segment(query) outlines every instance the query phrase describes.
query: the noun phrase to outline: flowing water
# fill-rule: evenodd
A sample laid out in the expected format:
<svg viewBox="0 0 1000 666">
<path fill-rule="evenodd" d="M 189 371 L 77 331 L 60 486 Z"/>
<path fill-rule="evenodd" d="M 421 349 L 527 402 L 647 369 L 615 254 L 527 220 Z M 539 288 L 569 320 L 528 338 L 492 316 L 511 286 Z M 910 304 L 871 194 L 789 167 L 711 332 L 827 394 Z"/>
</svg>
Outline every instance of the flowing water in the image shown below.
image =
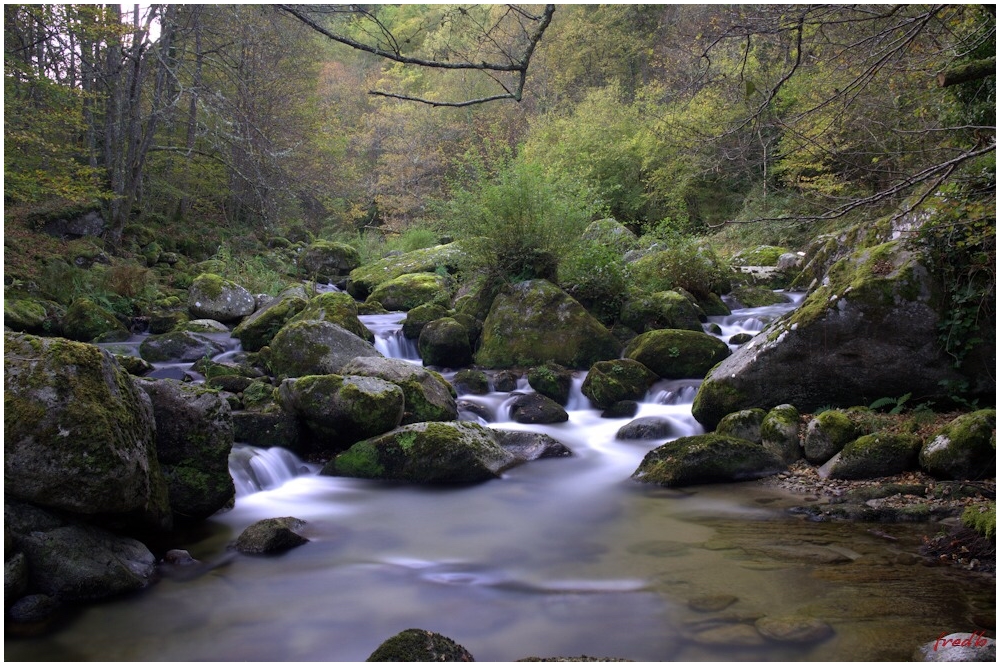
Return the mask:
<svg viewBox="0 0 1000 666">
<path fill-rule="evenodd" d="M 970 577 L 952 569 L 926 566 L 911 554 L 931 526 L 803 522 L 784 511 L 795 499 L 752 482 L 670 490 L 637 484 L 629 478 L 646 452 L 662 442 L 620 441 L 614 435 L 628 419 L 604 420 L 579 392 L 582 373 L 574 384 L 567 424 L 528 427 L 510 421 L 505 406 L 509 395 L 464 396 L 493 428 L 543 431 L 572 449 L 572 457 L 538 460 L 508 471 L 500 479 L 467 488 L 429 488 L 322 476 L 286 451 L 237 446 L 230 461 L 238 494 L 235 509 L 213 517 L 201 531 L 176 544 L 206 564 L 198 575 L 168 576 L 143 593 L 84 609 L 58 632 L 40 639 L 5 640 L 7 660 L 252 661 L 362 661 L 385 639 L 411 626 L 439 632 L 465 646 L 479 661 L 510 661 L 529 656 L 588 655 L 647 661 L 700 660 L 907 660 L 917 645 L 954 631 L 972 631 L 995 611 L 993 581 Z M 280 516 L 303 518 L 309 543 L 277 557 L 234 556 L 227 548 L 244 527 L 259 519 Z M 689 410 L 697 382 L 663 382 L 651 388 L 637 415 L 669 418 L 678 436 L 702 432 Z M 753 627 L 756 620 L 788 616 L 823 620 L 835 630 L 832 638 L 798 645 L 765 640 Z M 719 322 L 725 338 L 779 314 L 781 307 L 739 312 Z M 395 336 L 388 323 L 377 333 L 382 342 Z"/>
</svg>

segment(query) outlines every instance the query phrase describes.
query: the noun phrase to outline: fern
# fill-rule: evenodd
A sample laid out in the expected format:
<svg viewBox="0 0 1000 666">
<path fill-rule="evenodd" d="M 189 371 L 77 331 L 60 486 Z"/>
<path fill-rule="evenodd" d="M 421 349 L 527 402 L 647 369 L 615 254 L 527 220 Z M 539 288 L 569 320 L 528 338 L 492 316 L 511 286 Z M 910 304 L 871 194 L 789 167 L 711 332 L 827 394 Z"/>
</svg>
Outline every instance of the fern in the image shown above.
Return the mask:
<svg viewBox="0 0 1000 666">
<path fill-rule="evenodd" d="M 893 416 L 899 414 L 903 411 L 906 402 L 910 399 L 913 393 L 908 393 L 898 398 L 883 397 L 873 402 L 868 408 L 872 410 L 877 410 L 892 406 L 888 413 Z"/>
</svg>

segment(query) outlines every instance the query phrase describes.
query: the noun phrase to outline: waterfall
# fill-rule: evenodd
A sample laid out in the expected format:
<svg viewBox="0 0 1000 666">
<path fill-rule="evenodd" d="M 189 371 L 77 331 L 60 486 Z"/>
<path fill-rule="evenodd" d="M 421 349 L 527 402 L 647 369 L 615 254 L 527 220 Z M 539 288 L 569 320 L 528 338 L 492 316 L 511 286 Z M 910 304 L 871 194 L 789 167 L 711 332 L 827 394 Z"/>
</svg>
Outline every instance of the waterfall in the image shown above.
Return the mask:
<svg viewBox="0 0 1000 666">
<path fill-rule="evenodd" d="M 375 348 L 386 357 L 399 359 L 419 363 L 421 360 L 416 341 L 408 339 L 404 336 L 401 327 L 401 321 L 407 317 L 405 312 L 396 312 L 383 315 L 363 315 L 358 318 L 375 336 Z"/>
<path fill-rule="evenodd" d="M 265 490 L 276 488 L 295 477 L 313 471 L 295 455 L 282 447 L 262 448 L 237 443 L 233 448 L 229 457 L 229 469 L 235 485 L 237 497 L 241 497 Z"/>
</svg>

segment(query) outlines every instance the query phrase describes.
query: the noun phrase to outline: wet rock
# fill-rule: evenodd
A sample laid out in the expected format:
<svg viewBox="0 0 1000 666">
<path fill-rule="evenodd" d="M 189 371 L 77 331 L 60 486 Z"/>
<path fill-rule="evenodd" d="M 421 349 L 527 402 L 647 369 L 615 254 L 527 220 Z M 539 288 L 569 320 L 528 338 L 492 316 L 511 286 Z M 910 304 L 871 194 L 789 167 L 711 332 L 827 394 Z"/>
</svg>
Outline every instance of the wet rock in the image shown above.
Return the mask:
<svg viewBox="0 0 1000 666">
<path fill-rule="evenodd" d="M 595 363 L 591 368 L 583 382 L 581 391 L 591 402 L 594 407 L 601 409 L 608 408 L 620 401 L 630 400 L 635 401 L 642 400 L 651 386 L 658 378 L 656 374 L 640 362 L 629 359 L 617 359 Z"/>
<path fill-rule="evenodd" d="M 753 335 L 749 333 L 739 333 L 730 337 L 727 344 L 734 345 L 743 345 L 749 342 L 753 339 Z"/>
<path fill-rule="evenodd" d="M 93 346 L 56 338 L 37 338 L 23 334 L 4 333 L 4 440 L 5 496 L 77 514 L 104 516 L 110 522 L 168 527 L 170 518 L 167 490 L 156 455 L 154 414 L 148 397 L 133 384 L 133 380 L 108 353 Z"/>
<path fill-rule="evenodd" d="M 987 478 L 995 474 L 996 462 L 995 444 L 996 410 L 987 409 L 960 416 L 936 433 L 934 437 L 922 446 L 918 458 L 921 468 L 938 479 L 972 479 Z"/>
<path fill-rule="evenodd" d="M 360 302 L 366 300 L 378 285 L 406 274 L 431 273 L 443 266 L 450 273 L 456 272 L 464 254 L 460 241 L 414 251 L 368 263 L 351 271 L 347 287 L 348 293 Z"/>
<path fill-rule="evenodd" d="M 767 639 L 785 643 L 811 643 L 823 641 L 833 636 L 834 632 L 832 627 L 823 621 L 812 618 L 796 617 L 775 617 L 767 616 L 757 620 L 755 626 L 758 632 Z"/>
<path fill-rule="evenodd" d="M 917 435 L 877 433 L 861 437 L 846 445 L 831 465 L 829 474 L 832 479 L 856 479 L 873 478 L 889 476 L 916 468 L 921 442 Z"/>
<path fill-rule="evenodd" d="M 418 347 L 421 358 L 425 366 L 435 366 L 447 368 L 459 368 L 472 364 L 472 351 L 469 341 L 469 334 L 465 327 L 450 316 L 430 322 L 422 328 L 418 342 Z"/>
<path fill-rule="evenodd" d="M 338 374 L 349 361 L 360 356 L 373 357 L 383 357 L 372 344 L 336 324 L 328 322 L 307 320 L 287 324 L 275 336 L 270 346 L 270 366 L 273 373 L 280 377 L 299 377 L 307 375 Z"/>
<path fill-rule="evenodd" d="M 845 445 L 854 440 L 860 435 L 854 423 L 845 412 L 838 410 L 827 410 L 815 416 L 807 425 L 803 445 L 804 457 L 811 463 L 818 465 L 824 464 L 843 449 Z"/>
<path fill-rule="evenodd" d="M 469 484 L 496 478 L 504 471 L 521 462 L 518 458 L 500 446 L 493 431 L 477 424 L 466 422 L 434 422 L 407 425 L 380 436 L 357 443 L 328 463 L 321 472 L 326 475 L 404 481 L 415 483 L 440 484 Z"/>
<path fill-rule="evenodd" d="M 457 418 L 457 407 L 453 389 L 439 373 L 420 367 L 402 360 L 378 357 L 358 357 L 345 364 L 342 370 L 343 374 L 376 377 L 392 383 L 400 387 L 404 396 L 404 412 L 401 425 L 431 421 L 449 421 Z"/>
<path fill-rule="evenodd" d="M 480 347 L 475 358 L 478 364 L 487 368 L 508 368 L 520 366 L 531 366 L 552 362 L 574 369 L 587 369 L 597 361 L 613 359 L 619 356 L 620 345 L 611 333 L 576 301 L 563 291 L 546 280 L 531 280 L 512 285 L 509 292 L 502 294 L 495 299 L 484 324 Z"/>
<path fill-rule="evenodd" d="M 568 413 L 556 402 L 538 393 L 530 393 L 517 396 L 510 404 L 510 418 L 516 422 L 524 424 L 540 424 L 559 423 L 568 421 Z"/>
<path fill-rule="evenodd" d="M 204 273 L 195 278 L 188 290 L 188 311 L 196 318 L 213 319 L 225 323 L 237 321 L 253 313 L 256 307 L 256 302 L 252 294 L 244 288 L 215 274 Z"/>
<path fill-rule="evenodd" d="M 324 321 L 336 324 L 370 343 L 374 343 L 376 336 L 360 320 L 356 301 L 348 294 L 341 292 L 325 292 L 317 295 L 310 299 L 302 309 L 288 320 L 288 324 L 300 321 Z"/>
<path fill-rule="evenodd" d="M 451 639 L 438 633 L 419 629 L 407 629 L 383 642 L 367 659 L 368 662 L 407 662 L 436 661 L 446 662 L 463 661 L 470 662 L 475 660 L 471 653 Z"/>
<path fill-rule="evenodd" d="M 640 362 L 659 376 L 666 379 L 703 378 L 711 368 L 730 355 L 730 349 L 726 344 L 717 338 L 699 331 L 664 329 L 651 331 L 642 334 L 630 341 L 623 352 L 624 357 Z"/>
<path fill-rule="evenodd" d="M 218 392 L 200 386 L 169 380 L 137 380 L 136 383 L 150 398 L 156 423 L 156 450 L 162 473 L 167 483 L 171 508 L 177 518 L 202 520 L 234 502 L 235 490 L 228 466 L 228 457 L 234 441 L 233 424 L 230 406 Z"/>
<path fill-rule="evenodd" d="M 292 318 L 306 307 L 307 301 L 301 296 L 296 293 L 287 293 L 275 298 L 243 320 L 232 330 L 232 336 L 240 340 L 244 350 L 251 352 L 257 352 L 270 343 L 274 337 Z"/>
<path fill-rule="evenodd" d="M 515 431 L 495 430 L 497 441 L 502 447 L 524 461 L 533 461 L 541 458 L 564 457 L 572 455 L 571 450 L 561 443 L 546 434 L 521 431 Z"/>
<path fill-rule="evenodd" d="M 421 332 L 426 325 L 433 321 L 450 316 L 448 310 L 442 305 L 435 303 L 427 303 L 418 306 L 408 311 L 406 317 L 402 322 L 402 328 L 403 334 L 407 339 L 418 340 Z"/>
<path fill-rule="evenodd" d="M 202 335 L 186 331 L 176 331 L 157 335 L 150 335 L 141 343 L 139 348 L 140 356 L 145 360 L 152 363 L 165 362 L 193 362 L 205 357 L 211 357 L 220 354 L 224 349 L 222 345 Z"/>
<path fill-rule="evenodd" d="M 45 623 L 57 616 L 63 605 L 57 599 L 45 594 L 33 594 L 21 598 L 9 608 L 7 615 L 12 622 L 20 624 L 30 624 Z"/>
<path fill-rule="evenodd" d="M 756 408 L 732 413 L 722 419 L 716 429 L 716 434 L 726 435 L 743 439 L 753 442 L 762 442 L 761 428 L 767 413 L 762 409 Z"/>
<path fill-rule="evenodd" d="M 377 301 L 389 311 L 408 311 L 420 305 L 428 303 L 436 303 L 443 306 L 449 305 L 450 299 L 449 278 L 432 272 L 405 274 L 382 283 L 376 287 L 367 299 L 369 301 Z"/>
<path fill-rule="evenodd" d="M 70 339 L 85 342 L 118 342 L 126 340 L 132 335 L 129 331 L 113 314 L 86 298 L 77 298 L 67 310 L 62 322 L 64 335 Z"/>
<path fill-rule="evenodd" d="M 324 240 L 318 240 L 307 246 L 300 254 L 298 260 L 299 267 L 309 278 L 318 282 L 329 283 L 336 281 L 338 277 L 345 276 L 361 265 L 360 255 L 355 248 L 344 243 Z"/>
<path fill-rule="evenodd" d="M 566 405 L 572 384 L 572 371 L 560 365 L 552 363 L 547 364 L 529 369 L 527 375 L 529 386 L 539 393 L 562 405 Z"/>
<path fill-rule="evenodd" d="M 827 546 L 805 543 L 762 545 L 753 548 L 753 552 L 781 561 L 787 561 L 812 564 L 843 564 L 852 562 L 855 558 L 849 554 Z"/>
<path fill-rule="evenodd" d="M 690 300 L 676 291 L 665 291 L 643 296 L 626 302 L 622 309 L 620 317 L 621 323 L 638 333 L 661 329 L 680 329 L 701 332 L 700 308 Z"/>
<path fill-rule="evenodd" d="M 484 395 L 489 393 L 489 380 L 484 371 L 465 369 L 458 372 L 453 379 L 452 383 L 455 389 L 458 394 Z"/>
<path fill-rule="evenodd" d="M 932 662 L 970 662 L 975 661 L 992 662 L 996 661 L 996 640 L 985 637 L 982 631 L 976 633 L 954 633 L 941 636 L 919 647 L 913 655 L 913 661 Z"/>
<path fill-rule="evenodd" d="M 309 540 L 294 531 L 305 526 L 305 522 L 293 517 L 272 518 L 259 521 L 248 526 L 239 536 L 234 546 L 237 551 L 246 554 L 275 554 L 283 552 L 307 543 Z"/>
<path fill-rule="evenodd" d="M 501 370 L 495 374 L 493 380 L 495 390 L 499 392 L 512 392 L 516 390 L 518 381 L 520 375 L 513 371 L 507 370 Z"/>
<path fill-rule="evenodd" d="M 230 332 L 228 327 L 224 324 L 213 319 L 193 319 L 178 325 L 175 330 L 182 330 L 195 333 L 216 334 L 227 334 Z"/>
<path fill-rule="evenodd" d="M 688 601 L 688 607 L 693 610 L 700 612 L 715 612 L 722 611 L 738 601 L 737 597 L 730 595 L 720 594 L 709 595 L 693 598 Z"/>
<path fill-rule="evenodd" d="M 639 403 L 633 400 L 623 400 L 614 403 L 601 413 L 601 418 L 617 419 L 618 418 L 632 418 L 638 413 L 639 407 Z"/>
<path fill-rule="evenodd" d="M 790 464 L 802 458 L 802 449 L 799 438 L 799 411 L 792 405 L 779 405 L 768 412 L 761 424 L 761 440 L 764 446 L 776 454 L 786 463 Z"/>
<path fill-rule="evenodd" d="M 623 440 L 652 440 L 668 438 L 676 434 L 676 427 L 670 419 L 665 417 L 643 417 L 634 420 L 619 429 L 616 435 L 616 439 Z"/>
<path fill-rule="evenodd" d="M 23 552 L 11 553 L 11 547 L 5 547 L 4 575 L 5 609 L 9 609 L 14 603 L 24 595 L 28 588 L 28 575 L 27 560 Z"/>
<path fill-rule="evenodd" d="M 676 487 L 708 483 L 718 483 L 753 479 L 775 474 L 785 469 L 784 463 L 773 453 L 760 444 L 722 435 L 710 434 L 679 438 L 647 453 L 637 470 L 633 473 L 632 478 L 638 481 L 670 487 Z"/>
</svg>

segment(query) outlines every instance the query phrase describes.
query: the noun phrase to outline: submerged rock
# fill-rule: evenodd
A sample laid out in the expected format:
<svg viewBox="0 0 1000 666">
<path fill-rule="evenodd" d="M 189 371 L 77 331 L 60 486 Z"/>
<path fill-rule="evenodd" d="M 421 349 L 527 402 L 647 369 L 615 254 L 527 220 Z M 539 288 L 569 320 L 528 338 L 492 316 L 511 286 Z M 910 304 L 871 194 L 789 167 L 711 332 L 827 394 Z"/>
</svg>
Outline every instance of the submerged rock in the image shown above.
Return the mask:
<svg viewBox="0 0 1000 666">
<path fill-rule="evenodd" d="M 469 484 L 496 478 L 505 470 L 519 463 L 519 459 L 499 445 L 493 431 L 477 424 L 466 422 L 420 423 L 404 426 L 383 435 L 357 443 L 324 466 L 321 473 L 326 475 L 404 481 L 414 483 L 441 484 Z"/>
<path fill-rule="evenodd" d="M 438 633 L 419 629 L 407 629 L 383 642 L 367 659 L 368 662 L 416 662 L 429 661 L 433 662 L 476 661 L 466 649 L 449 638 Z"/>
<path fill-rule="evenodd" d="M 785 465 L 776 455 L 760 444 L 732 437 L 713 434 L 682 437 L 648 452 L 632 476 L 634 480 L 670 487 L 749 480 L 775 474 L 785 469 Z"/>
<path fill-rule="evenodd" d="M 798 644 L 819 642 L 834 636 L 834 629 L 825 622 L 813 618 L 799 617 L 778 617 L 766 616 L 755 621 L 756 630 L 764 637 L 777 642 Z"/>
</svg>

